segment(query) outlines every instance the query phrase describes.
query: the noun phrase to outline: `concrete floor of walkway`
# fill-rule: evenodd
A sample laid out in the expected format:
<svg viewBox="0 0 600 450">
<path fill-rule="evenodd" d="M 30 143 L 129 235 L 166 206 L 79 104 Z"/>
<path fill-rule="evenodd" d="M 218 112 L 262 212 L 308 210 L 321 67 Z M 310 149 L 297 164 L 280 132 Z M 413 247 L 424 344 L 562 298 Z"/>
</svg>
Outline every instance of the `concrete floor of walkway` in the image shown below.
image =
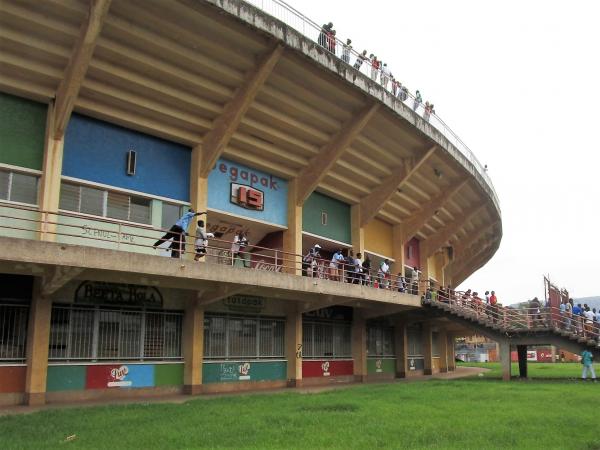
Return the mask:
<svg viewBox="0 0 600 450">
<path fill-rule="evenodd" d="M 253 391 L 197 395 L 193 396 L 181 394 L 157 397 L 139 398 L 129 398 L 62 403 L 54 403 L 38 406 L 29 406 L 21 405 L 0 407 L 0 416 L 19 414 L 27 414 L 39 411 L 72 408 L 82 408 L 100 406 L 138 404 L 155 404 L 168 403 L 181 404 L 192 400 L 207 399 L 223 396 L 258 395 L 289 392 L 295 392 L 303 394 L 319 393 L 333 390 L 346 389 L 362 385 L 364 383 L 342 383 L 333 385 L 303 387 L 295 389 L 287 388 Z M 436 379 L 454 379 L 478 375 L 489 370 L 485 368 L 469 367 L 457 367 L 455 371 L 430 375 L 412 376 L 408 378 L 399 378 L 392 381 L 371 382 L 372 384 L 381 383 L 406 383 Z"/>
</svg>

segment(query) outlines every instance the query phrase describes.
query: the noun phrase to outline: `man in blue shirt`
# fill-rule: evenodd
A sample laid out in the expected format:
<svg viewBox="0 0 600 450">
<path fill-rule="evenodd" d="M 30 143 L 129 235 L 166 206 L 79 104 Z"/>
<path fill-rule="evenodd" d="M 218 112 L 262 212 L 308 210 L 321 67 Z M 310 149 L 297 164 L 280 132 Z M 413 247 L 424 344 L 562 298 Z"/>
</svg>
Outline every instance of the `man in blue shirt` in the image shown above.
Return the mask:
<svg viewBox="0 0 600 450">
<path fill-rule="evenodd" d="M 574 306 L 573 305 L 572 312 L 573 319 L 575 323 L 575 329 L 577 334 L 582 334 L 583 328 L 583 320 L 582 316 L 583 310 L 581 307 L 581 304 L 578 304 Z"/>
<path fill-rule="evenodd" d="M 156 241 L 153 247 L 155 248 L 159 246 L 163 243 L 172 239 L 172 242 L 170 246 L 172 258 L 179 258 L 181 253 L 183 253 L 185 249 L 185 237 L 187 233 L 187 230 L 192 219 L 197 216 L 207 213 L 205 212 L 200 212 L 196 213 L 191 207 L 170 229 L 163 237 Z"/>
<path fill-rule="evenodd" d="M 582 380 L 586 380 L 588 371 L 590 372 L 591 377 L 594 382 L 596 382 L 596 376 L 593 365 L 593 357 L 592 353 L 588 350 L 584 350 L 581 355 L 581 362 L 583 366 L 582 376 Z"/>
</svg>

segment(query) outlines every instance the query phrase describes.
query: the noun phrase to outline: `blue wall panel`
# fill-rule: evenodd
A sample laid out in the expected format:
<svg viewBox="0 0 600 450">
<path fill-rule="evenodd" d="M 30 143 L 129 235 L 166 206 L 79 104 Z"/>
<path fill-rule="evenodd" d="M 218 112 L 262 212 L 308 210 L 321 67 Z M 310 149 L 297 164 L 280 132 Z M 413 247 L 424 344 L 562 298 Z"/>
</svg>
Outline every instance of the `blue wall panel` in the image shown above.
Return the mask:
<svg viewBox="0 0 600 450">
<path fill-rule="evenodd" d="M 284 226 L 287 226 L 287 203 L 288 181 L 261 171 L 224 159 L 220 159 L 210 174 L 208 180 L 208 207 L 250 218 Z M 246 209 L 231 202 L 231 183 L 251 186 L 264 193 L 264 211 Z"/>
<path fill-rule="evenodd" d="M 73 114 L 66 132 L 63 163 L 63 175 L 69 176 L 123 188 L 184 201 L 189 201 L 191 149 L 187 147 L 81 115 Z M 126 173 L 126 160 L 128 150 L 135 150 L 137 154 L 137 166 L 135 175 L 129 177 Z"/>
</svg>

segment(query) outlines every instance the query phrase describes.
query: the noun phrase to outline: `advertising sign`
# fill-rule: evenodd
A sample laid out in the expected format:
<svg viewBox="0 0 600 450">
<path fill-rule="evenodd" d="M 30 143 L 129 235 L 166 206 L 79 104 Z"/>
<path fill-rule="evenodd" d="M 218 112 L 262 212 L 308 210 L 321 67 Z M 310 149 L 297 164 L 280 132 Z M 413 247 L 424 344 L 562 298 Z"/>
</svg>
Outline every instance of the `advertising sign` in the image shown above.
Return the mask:
<svg viewBox="0 0 600 450">
<path fill-rule="evenodd" d="M 264 192 L 246 185 L 235 183 L 231 183 L 230 194 L 230 202 L 247 209 L 259 211 L 264 211 Z"/>
<path fill-rule="evenodd" d="M 312 377 L 324 377 L 345 376 L 353 374 L 353 360 L 304 360 L 302 363 L 302 367 L 303 377 L 307 378 Z"/>
<path fill-rule="evenodd" d="M 221 363 L 219 370 L 219 381 L 244 381 L 252 379 L 250 373 L 251 368 L 251 364 L 248 362 L 243 362 L 241 363 Z"/>
<path fill-rule="evenodd" d="M 122 284 L 91 281 L 83 281 L 76 290 L 74 299 L 75 303 L 136 306 L 144 306 L 161 308 L 163 304 L 163 298 L 160 292 L 156 287 L 127 284 Z"/>
<path fill-rule="evenodd" d="M 154 387 L 154 365 L 124 364 L 112 364 L 110 365 L 97 365 L 88 367 L 86 377 L 86 389 L 126 388 Z"/>
<path fill-rule="evenodd" d="M 223 300 L 224 305 L 231 311 L 247 312 L 251 312 L 256 313 L 260 312 L 264 309 L 265 305 L 265 299 L 261 297 L 246 295 L 234 295 Z"/>
</svg>

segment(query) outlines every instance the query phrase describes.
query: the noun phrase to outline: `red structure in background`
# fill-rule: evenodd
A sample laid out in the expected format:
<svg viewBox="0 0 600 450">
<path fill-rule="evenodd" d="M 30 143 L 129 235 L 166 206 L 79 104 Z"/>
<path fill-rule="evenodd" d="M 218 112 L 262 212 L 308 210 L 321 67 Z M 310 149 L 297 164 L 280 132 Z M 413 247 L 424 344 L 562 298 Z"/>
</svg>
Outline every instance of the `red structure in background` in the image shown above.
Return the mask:
<svg viewBox="0 0 600 450">
<path fill-rule="evenodd" d="M 556 308 L 552 314 L 552 320 L 559 320 L 560 318 L 558 311 L 562 302 L 569 300 L 569 295 L 568 291 L 564 288 L 560 288 L 554 285 L 550 282 L 549 278 L 545 276 L 544 279 L 546 302 L 547 306 L 551 307 Z"/>
</svg>

